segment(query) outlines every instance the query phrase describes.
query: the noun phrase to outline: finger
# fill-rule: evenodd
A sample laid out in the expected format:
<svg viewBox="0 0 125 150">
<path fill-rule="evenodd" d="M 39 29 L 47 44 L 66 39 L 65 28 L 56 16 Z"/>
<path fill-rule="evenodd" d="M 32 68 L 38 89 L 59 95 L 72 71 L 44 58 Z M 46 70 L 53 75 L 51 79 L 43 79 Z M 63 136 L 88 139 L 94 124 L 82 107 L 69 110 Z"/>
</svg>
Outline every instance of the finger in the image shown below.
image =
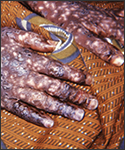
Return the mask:
<svg viewBox="0 0 125 150">
<path fill-rule="evenodd" d="M 16 99 L 20 99 L 25 102 L 34 106 L 39 109 L 41 109 L 47 112 L 52 113 L 59 115 L 65 116 L 66 117 L 70 119 L 75 119 L 73 120 L 81 121 L 83 119 L 84 115 L 84 110 L 79 108 L 77 108 L 79 107 L 71 104 L 61 102 L 56 98 L 50 96 L 44 92 L 35 90 L 33 89 L 27 88 L 23 88 L 13 87 L 12 92 L 12 96 L 14 96 L 18 98 Z"/>
<path fill-rule="evenodd" d="M 4 98 L 6 99 L 2 100 L 3 108 L 4 108 L 9 111 L 22 118 L 23 119 L 24 119 L 29 122 L 33 123 L 40 126 L 45 126 L 43 127 L 49 128 L 53 126 L 54 125 L 54 121 L 41 110 L 37 110 L 37 109 L 21 101 L 17 101 L 16 99 L 10 99 Z"/>
<path fill-rule="evenodd" d="M 60 26 L 66 30 L 66 31 L 70 32 L 74 35 L 76 42 L 89 50 L 95 54 L 103 60 L 109 63 L 117 66 L 121 66 L 124 62 L 124 58 L 122 54 L 123 53 L 118 52 L 118 50 L 113 47 L 111 47 L 108 43 L 101 40 L 101 39 L 97 38 L 86 29 L 88 29 L 98 35 L 102 35 L 104 37 L 108 37 L 112 36 L 116 39 L 119 40 L 124 46 L 124 28 L 118 24 L 118 22 L 108 15 L 105 11 L 100 8 L 94 7 L 85 3 L 86 2 L 71 2 L 53 1 L 49 2 L 39 1 L 32 2 L 34 1 L 27 1 L 29 2 L 25 2 L 31 7 L 31 9 L 38 13 L 42 15 L 47 19 Z"/>
<path fill-rule="evenodd" d="M 20 30 L 13 28 L 4 27 L 3 29 L 2 27 L 2 32 L 4 29 L 4 33 L 8 38 L 13 39 L 19 44 L 23 47 L 31 48 L 31 49 L 42 52 L 53 52 L 56 47 L 57 42 L 51 40 L 47 40 L 41 35 L 36 34 L 36 33 Z"/>
<path fill-rule="evenodd" d="M 98 100 L 97 102 L 96 98 L 91 95 L 86 93 L 81 90 L 77 89 L 74 87 L 73 87 L 61 80 L 50 77 L 43 74 L 40 74 L 35 71 L 33 71 L 29 70 L 24 60 L 23 63 L 21 58 L 20 56 L 18 60 L 15 60 L 18 58 L 13 59 L 13 56 L 9 53 L 10 54 L 9 57 L 7 52 L 2 51 L 2 73 L 5 78 L 10 85 L 4 85 L 4 81 L 3 83 L 4 89 L 8 89 L 9 87 L 11 90 L 12 85 L 16 85 L 20 87 L 28 87 L 39 90 L 43 90 L 49 94 L 49 95 L 58 97 L 60 99 L 63 101 L 68 101 L 84 105 L 86 108 L 91 109 L 96 109 L 98 105 Z M 6 63 L 7 60 L 7 65 Z M 22 58 L 24 58 L 23 56 Z"/>
<path fill-rule="evenodd" d="M 10 41 L 12 39 L 8 39 L 10 42 L 10 43 L 6 40 L 5 39 L 7 38 L 6 33 L 11 32 L 11 30 L 12 28 L 12 32 L 13 31 L 12 27 L 11 29 L 6 28 L 2 28 L 2 46 L 4 50 L 4 51 L 8 51 L 5 55 L 8 53 L 10 54 L 12 58 L 17 59 L 22 63 L 22 67 L 27 66 L 26 68 L 30 68 L 29 69 L 40 73 L 44 73 L 44 74 L 62 79 L 67 80 L 81 84 L 85 84 L 90 85 L 92 84 L 93 80 L 92 76 L 88 72 L 82 71 L 81 70 L 70 66 L 62 63 L 58 61 L 52 59 L 52 58 L 42 55 L 40 55 L 30 50 L 23 48 L 19 47 L 19 46 L 15 48 L 15 45 L 12 44 L 14 43 Z M 8 49 L 6 48 L 5 50 L 4 48 L 6 44 L 9 45 Z M 7 56 L 2 56 L 2 57 L 6 57 Z M 18 44 L 17 42 L 17 44 L 16 47 Z M 16 29 L 15 30 L 16 32 Z M 14 49 L 16 50 L 13 50 Z M 10 51 L 11 50 L 13 51 Z"/>
<path fill-rule="evenodd" d="M 82 90 L 78 89 L 74 87 L 73 87 L 65 82 L 61 81 L 62 80 L 57 79 L 41 74 L 40 74 L 36 72 L 30 72 L 27 76 L 19 78 L 20 77 L 16 78 L 16 77 L 13 79 L 15 83 L 18 83 L 18 86 L 23 87 L 25 86 L 28 87 L 42 91 L 40 90 L 42 90 L 49 94 L 50 95 L 58 98 L 62 101 L 68 101 L 76 104 L 80 104 L 80 105 L 85 107 L 86 108 L 91 110 L 96 109 L 98 105 L 98 101 L 95 97 L 90 94 L 87 93 Z M 12 80 L 12 78 L 11 78 L 9 82 L 13 81 Z"/>
<path fill-rule="evenodd" d="M 83 27 L 77 26 L 76 30 L 73 31 L 73 33 L 77 43 L 80 45 L 81 45 L 89 50 L 93 53 L 95 54 L 103 60 L 111 64 L 111 65 L 120 66 L 124 63 L 124 57 L 122 53 L 117 49 L 103 40 L 99 38 L 94 36 L 87 30 L 82 26 Z"/>
<path fill-rule="evenodd" d="M 55 95 L 56 96 L 64 101 L 66 99 L 70 101 L 73 101 L 70 95 L 72 95 L 72 91 L 75 91 L 75 93 L 82 93 L 80 94 L 76 94 L 76 97 L 74 98 L 76 103 L 78 102 L 78 104 L 82 104 L 84 105 L 85 103 L 89 104 L 88 106 L 87 104 L 87 108 L 90 106 L 94 109 L 97 107 L 97 102 L 96 98 L 92 98 L 94 97 L 88 94 L 87 100 L 86 97 L 86 93 L 82 92 L 76 92 L 75 89 L 66 84 L 60 80 L 56 79 L 40 74 L 39 74 L 36 72 L 30 71 L 27 66 L 26 61 L 27 59 L 24 60 L 26 53 L 25 53 L 22 58 L 21 51 L 24 50 L 20 47 L 16 48 L 16 50 L 13 50 L 14 46 L 9 43 L 7 43 L 7 40 L 4 41 L 5 36 L 3 39 L 2 37 L 2 67 L 3 77 L 4 75 L 9 84 L 10 83 L 13 85 L 17 85 L 21 87 L 23 87 L 27 86 L 32 88 L 46 91 L 49 94 L 53 96 Z M 68 91 L 67 88 L 67 87 L 70 87 Z M 5 86 L 5 89 L 9 88 L 7 87 Z M 93 102 L 95 102 L 95 105 L 93 105 Z M 7 47 L 4 46 L 7 45 Z M 12 51 L 9 50 L 12 49 Z M 80 101 L 79 99 L 80 97 Z M 32 56 L 32 53 L 31 54 Z M 11 89 L 11 86 L 10 87 Z"/>
<path fill-rule="evenodd" d="M 77 5 L 81 8 L 79 14 L 81 24 L 85 26 L 87 29 L 96 34 L 100 36 L 107 37 L 112 37 L 117 40 L 119 40 L 124 46 L 124 27 L 120 25 L 118 21 L 116 20 L 112 14 L 105 10 L 105 9 L 90 5 L 84 2 L 78 2 Z M 87 13 L 82 13 L 84 11 Z"/>
<path fill-rule="evenodd" d="M 124 9 L 114 9 L 112 10 L 108 10 L 108 13 L 112 14 L 120 25 L 123 26 L 124 29 Z"/>
<path fill-rule="evenodd" d="M 30 55 L 31 53 L 30 57 L 27 57 L 28 53 L 24 56 L 25 55 L 21 56 L 26 59 L 27 59 L 27 62 L 26 62 L 28 66 L 28 69 L 29 67 L 31 71 L 32 70 L 36 72 L 42 73 L 47 75 L 61 79 L 66 80 L 80 84 L 92 85 L 90 84 L 92 84 L 94 79 L 93 78 L 91 74 L 85 71 L 81 71 L 81 70 L 71 66 L 62 63 L 47 56 L 37 54 L 33 53 L 32 54 L 29 50 Z"/>
</svg>

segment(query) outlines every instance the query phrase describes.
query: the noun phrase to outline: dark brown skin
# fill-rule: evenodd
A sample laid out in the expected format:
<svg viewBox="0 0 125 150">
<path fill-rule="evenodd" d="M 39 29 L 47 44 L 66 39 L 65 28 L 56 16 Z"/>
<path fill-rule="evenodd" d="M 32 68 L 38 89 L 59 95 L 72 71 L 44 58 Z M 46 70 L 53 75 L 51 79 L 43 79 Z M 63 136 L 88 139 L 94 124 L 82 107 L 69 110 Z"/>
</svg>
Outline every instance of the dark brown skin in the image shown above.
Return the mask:
<svg viewBox="0 0 125 150">
<path fill-rule="evenodd" d="M 47 40 L 41 35 L 35 34 L 37 33 L 30 32 L 26 32 L 22 30 L 17 30 L 10 28 L 10 29 L 9 31 L 9 27 L 7 31 L 9 32 L 6 32 L 7 36 L 14 40 L 15 41 L 19 44 L 21 45 L 19 46 L 24 46 L 24 47 L 33 49 L 37 51 L 44 52 L 53 52 L 56 47 L 57 42 L 51 40 Z"/>
<path fill-rule="evenodd" d="M 83 119 L 85 111 L 77 105 L 71 104 L 74 103 L 91 110 L 96 109 L 98 105 L 98 102 L 95 97 L 90 94 L 86 93 L 83 91 L 71 86 L 62 80 L 53 78 L 51 72 L 56 73 L 51 70 L 52 66 L 48 66 L 43 63 L 50 60 L 54 66 L 54 62 L 58 64 L 58 61 L 54 61 L 48 57 L 40 55 L 28 48 L 25 48 L 25 42 L 23 38 L 22 38 L 21 44 L 18 38 L 19 36 L 18 34 L 14 39 L 14 32 L 19 33 L 23 33 L 24 38 L 27 33 L 26 31 L 20 32 L 16 29 L 4 27 L 6 28 L 1 28 L 1 107 L 13 113 L 26 120 L 38 125 L 47 127 L 51 127 L 54 125 L 54 121 L 43 112 L 43 111 L 52 113 L 64 116 L 70 119 L 73 119 L 79 121 Z M 33 48 L 35 43 L 32 43 L 27 46 Z M 44 75 L 49 72 L 50 76 Z M 60 75 L 55 74 L 57 78 Z M 71 70 L 74 68 L 70 68 Z M 58 66 L 57 69 L 58 71 Z M 42 69 L 42 74 L 41 72 Z"/>
<path fill-rule="evenodd" d="M 31 106 L 31 105 L 28 104 L 23 102 L 23 101 L 11 98 L 7 98 L 7 94 L 5 99 L 5 97 L 2 97 L 1 102 L 1 107 L 4 108 L 9 111 L 15 114 L 25 120 L 29 122 L 31 122 L 39 126 L 43 126 L 47 128 L 49 128 L 53 126 L 54 124 L 53 118 L 52 120 L 47 114 L 46 116 L 46 113 L 44 111 L 36 109 L 36 108 Z"/>
<path fill-rule="evenodd" d="M 124 10 L 120 11 L 111 11 L 100 8 L 93 6 L 81 1 L 69 1 L 30 1 L 26 1 L 22 3 L 27 4 L 32 10 L 38 13 L 59 26 L 63 28 L 74 35 L 76 42 L 89 50 L 98 56 L 103 60 L 113 65 L 120 66 L 124 63 L 124 57 L 121 52 L 117 50 L 117 49 L 106 42 L 106 41 L 102 40 L 102 38 L 109 37 L 113 38 L 121 42 L 122 45 L 124 45 L 124 37 L 123 14 Z"/>
<path fill-rule="evenodd" d="M 91 75 L 87 72 L 85 71 L 81 71 L 81 70 L 70 66 L 62 63 L 51 58 L 46 56 L 41 55 L 37 55 L 37 53 L 34 53 L 28 50 L 23 51 L 25 52 L 22 51 L 23 55 L 23 59 L 25 56 L 27 60 L 26 65 L 34 71 L 36 72 L 43 73 L 47 75 L 70 81 L 81 84 L 91 85 L 93 81 L 93 79 Z M 46 52 L 50 50 L 51 45 L 48 46 L 45 42 L 45 41 L 46 40 L 42 41 L 43 36 L 41 39 L 41 42 L 38 44 L 35 43 L 39 43 L 35 41 L 40 41 L 40 39 L 36 33 L 21 31 L 23 30 L 19 30 L 12 28 L 8 28 L 4 27 L 6 28 L 2 28 L 2 36 L 6 36 L 11 39 L 12 39 L 16 42 L 22 47 L 31 48 L 38 51 L 42 50 L 41 51 Z M 4 30 L 6 31 L 3 31 Z M 45 48 L 45 51 L 44 50 Z"/>
</svg>

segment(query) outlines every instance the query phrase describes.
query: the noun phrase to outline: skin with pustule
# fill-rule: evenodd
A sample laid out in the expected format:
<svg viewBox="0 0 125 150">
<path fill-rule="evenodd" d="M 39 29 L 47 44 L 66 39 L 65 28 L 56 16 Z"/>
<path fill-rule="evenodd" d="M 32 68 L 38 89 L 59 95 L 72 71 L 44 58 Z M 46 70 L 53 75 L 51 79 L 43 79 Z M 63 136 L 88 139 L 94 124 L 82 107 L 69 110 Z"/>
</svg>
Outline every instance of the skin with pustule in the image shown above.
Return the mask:
<svg viewBox="0 0 125 150">
<path fill-rule="evenodd" d="M 45 112 L 61 115 L 65 117 L 79 121 L 83 119 L 85 112 L 83 109 L 84 108 L 92 110 L 97 108 L 98 104 L 96 97 L 72 86 L 66 83 L 65 80 L 71 80 L 76 79 L 72 82 L 77 82 L 86 83 L 87 72 L 86 75 L 80 70 L 58 62 L 49 57 L 42 55 L 40 55 L 34 51 L 28 48 L 32 46 L 33 49 L 35 43 L 30 43 L 27 48 L 25 41 L 25 33 L 27 38 L 27 32 L 23 31 L 19 31 L 16 29 L 10 28 L 4 27 L 6 28 L 1 28 L 1 107 L 13 113 L 26 120 L 38 125 L 48 127 L 48 128 L 53 126 L 54 122 Z M 67 67 L 69 69 L 71 74 L 65 75 L 67 73 L 66 71 Z M 53 65 L 55 65 L 56 70 L 53 70 Z M 91 80 L 87 83 L 91 84 Z M 28 32 L 29 36 L 30 38 L 30 32 Z M 31 35 L 35 36 L 37 35 L 33 35 L 31 32 Z M 16 35 L 20 32 L 21 34 Z M 23 38 L 20 36 L 23 35 Z"/>
<path fill-rule="evenodd" d="M 104 38 L 112 38 L 118 40 L 124 47 L 124 9 L 122 10 L 105 10 L 105 9 L 90 5 L 85 2 L 81 1 L 26 1 L 22 4 L 27 4 L 33 11 L 39 14 L 57 25 L 64 29 L 68 32 L 72 33 L 77 43 L 90 51 L 99 57 L 103 60 L 111 64 L 111 65 L 120 66 L 124 63 L 124 57 L 122 53 L 115 47 L 114 47 L 104 40 Z"/>
</svg>

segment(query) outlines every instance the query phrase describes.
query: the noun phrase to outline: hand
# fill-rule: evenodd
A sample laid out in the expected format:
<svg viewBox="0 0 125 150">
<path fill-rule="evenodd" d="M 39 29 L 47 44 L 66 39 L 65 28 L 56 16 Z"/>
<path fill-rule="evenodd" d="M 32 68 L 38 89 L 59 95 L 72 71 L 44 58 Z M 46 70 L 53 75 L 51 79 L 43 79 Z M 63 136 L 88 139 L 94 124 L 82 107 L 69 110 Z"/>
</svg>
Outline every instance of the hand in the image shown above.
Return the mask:
<svg viewBox="0 0 125 150">
<path fill-rule="evenodd" d="M 54 60 L 49 57 L 42 55 L 40 55 L 28 48 L 31 48 L 37 50 L 49 51 L 50 47 L 54 49 L 55 45 L 48 45 L 47 41 L 44 40 L 36 34 L 31 32 L 27 32 L 11 28 L 3 27 L 5 28 L 1 28 L 1 58 L 2 56 L 1 65 L 1 107 L 17 115 L 26 120 L 38 125 L 47 127 L 51 127 L 54 125 L 54 121 L 48 116 L 47 116 L 46 112 L 52 113 L 64 116 L 70 119 L 73 119 L 78 121 L 82 120 L 84 116 L 84 112 L 83 107 L 92 110 L 97 108 L 98 104 L 97 98 L 81 90 L 71 86 L 62 80 L 91 85 L 93 80 L 90 74 L 86 72 L 83 72 L 80 70 Z M 50 42 L 54 44 L 54 41 Z"/>
<path fill-rule="evenodd" d="M 112 38 L 118 40 L 120 43 L 120 45 L 124 46 L 124 10 L 105 10 L 105 9 L 90 5 L 85 2 L 79 1 L 70 2 L 68 1 L 48 1 L 50 2 L 42 1 L 28 1 L 22 3 L 25 4 L 29 6 L 32 10 L 49 20 L 64 29 L 68 32 L 72 33 L 77 43 L 90 51 L 99 57 L 103 60 L 113 65 L 117 66 L 121 66 L 124 62 L 124 57 L 122 53 L 116 48 L 110 44 L 105 40 L 108 38 Z"/>
</svg>

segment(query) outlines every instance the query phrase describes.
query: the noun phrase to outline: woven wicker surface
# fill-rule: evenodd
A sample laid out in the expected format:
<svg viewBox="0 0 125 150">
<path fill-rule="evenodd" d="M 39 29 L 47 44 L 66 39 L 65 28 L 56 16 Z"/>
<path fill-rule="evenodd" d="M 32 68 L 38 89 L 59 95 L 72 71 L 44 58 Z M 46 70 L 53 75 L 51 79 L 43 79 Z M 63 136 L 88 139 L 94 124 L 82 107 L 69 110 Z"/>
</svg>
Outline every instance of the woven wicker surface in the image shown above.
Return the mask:
<svg viewBox="0 0 125 150">
<path fill-rule="evenodd" d="M 49 129 L 35 125 L 24 120 L 16 116 L 5 110 L 1 110 L 1 138 L 4 143 L 8 149 L 106 149 L 118 149 L 121 141 L 124 136 L 124 64 L 120 67 L 115 67 L 108 64 L 90 52 L 86 49 L 80 46 L 77 46 L 80 48 L 85 61 L 88 68 L 94 77 L 95 81 L 93 85 L 89 86 L 80 86 L 75 84 L 69 83 L 85 91 L 94 95 L 98 98 L 99 105 L 97 110 L 92 111 L 85 109 L 85 116 L 83 120 L 79 122 L 65 118 L 61 116 L 49 114 L 55 121 L 54 127 Z M 32 12 L 26 10 L 22 5 L 17 2 L 12 2 L 10 3 L 6 1 L 6 5 L 4 1 L 2 4 L 1 11 L 4 12 L 6 11 L 8 13 L 2 13 L 1 19 L 1 26 L 12 26 L 17 27 L 14 18 L 17 14 L 22 19 Z M 90 2 L 91 4 L 98 5 L 101 7 L 104 6 L 108 8 L 116 7 L 119 8 L 123 7 L 123 2 L 96 2 L 94 3 Z M 77 68 L 85 69 L 81 57 L 79 56 L 68 64 Z M 13 22 L 10 17 L 7 18 L 12 12 Z M 16 10 L 23 9 L 24 13 Z M 7 20 L 11 20 L 10 23 L 6 22 L 5 17 Z M 14 15 L 13 10 L 19 13 Z"/>
</svg>

